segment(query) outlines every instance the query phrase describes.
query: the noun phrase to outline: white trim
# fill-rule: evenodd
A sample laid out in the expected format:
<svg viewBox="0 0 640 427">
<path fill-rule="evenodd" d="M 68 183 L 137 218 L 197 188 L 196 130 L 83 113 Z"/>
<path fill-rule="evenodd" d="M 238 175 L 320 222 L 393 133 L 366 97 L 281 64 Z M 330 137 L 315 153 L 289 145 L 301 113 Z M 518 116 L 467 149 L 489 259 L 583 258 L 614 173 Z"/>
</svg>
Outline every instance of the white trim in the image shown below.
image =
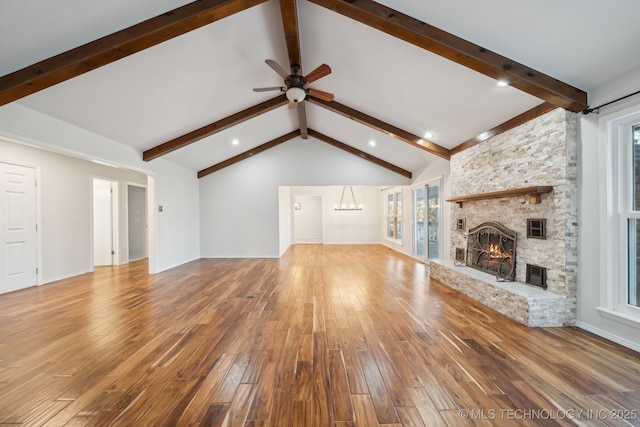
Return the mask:
<svg viewBox="0 0 640 427">
<path fill-rule="evenodd" d="M 638 343 L 628 340 L 617 335 L 613 334 L 608 331 L 598 328 L 586 323 L 578 321 L 580 322 L 576 322 L 576 326 L 587 331 L 609 340 L 613 342 L 631 349 L 640 352 L 640 346 Z"/>
<path fill-rule="evenodd" d="M 638 317 L 628 315 L 626 312 L 613 310 L 605 307 L 595 307 L 603 316 L 608 318 L 630 326 L 636 327 L 640 327 L 640 316 Z"/>
</svg>

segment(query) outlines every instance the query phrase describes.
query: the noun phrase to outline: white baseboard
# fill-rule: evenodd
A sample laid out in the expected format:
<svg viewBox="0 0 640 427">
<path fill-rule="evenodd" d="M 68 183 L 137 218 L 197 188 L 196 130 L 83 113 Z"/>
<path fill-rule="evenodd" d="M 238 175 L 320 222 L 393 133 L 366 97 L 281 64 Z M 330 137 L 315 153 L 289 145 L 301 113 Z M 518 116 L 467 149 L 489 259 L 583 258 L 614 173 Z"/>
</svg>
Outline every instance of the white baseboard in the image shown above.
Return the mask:
<svg viewBox="0 0 640 427">
<path fill-rule="evenodd" d="M 637 343 L 611 333 L 583 322 L 576 322 L 576 326 L 587 331 L 595 334 L 616 343 L 636 351 L 640 352 L 640 344 Z"/>
</svg>

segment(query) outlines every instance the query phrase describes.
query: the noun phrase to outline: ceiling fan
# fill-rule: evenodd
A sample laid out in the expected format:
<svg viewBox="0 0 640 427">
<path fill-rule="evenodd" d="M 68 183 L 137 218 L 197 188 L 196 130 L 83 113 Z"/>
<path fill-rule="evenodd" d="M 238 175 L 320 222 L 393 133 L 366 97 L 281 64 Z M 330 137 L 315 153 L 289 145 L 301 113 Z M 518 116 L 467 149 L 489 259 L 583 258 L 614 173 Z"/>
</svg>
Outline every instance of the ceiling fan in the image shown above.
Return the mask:
<svg viewBox="0 0 640 427">
<path fill-rule="evenodd" d="M 292 74 L 288 74 L 280 65 L 273 60 L 267 59 L 265 62 L 284 79 L 284 87 L 274 87 L 254 88 L 253 91 L 260 92 L 264 91 L 279 90 L 285 93 L 289 101 L 288 108 L 294 108 L 300 102 L 304 100 L 307 95 L 329 102 L 333 100 L 334 96 L 333 94 L 319 90 L 305 87 L 306 85 L 315 81 L 331 73 L 331 68 L 324 63 L 305 76 L 299 75 L 300 67 L 295 64 L 291 66 Z"/>
</svg>

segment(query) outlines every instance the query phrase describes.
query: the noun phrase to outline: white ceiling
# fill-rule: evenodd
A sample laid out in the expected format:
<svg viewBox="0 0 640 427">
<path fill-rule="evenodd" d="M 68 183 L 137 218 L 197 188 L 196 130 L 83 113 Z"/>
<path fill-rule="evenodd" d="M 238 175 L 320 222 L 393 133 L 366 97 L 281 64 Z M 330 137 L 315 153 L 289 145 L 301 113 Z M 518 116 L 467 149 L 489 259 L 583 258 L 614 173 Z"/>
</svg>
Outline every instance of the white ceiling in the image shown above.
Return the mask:
<svg viewBox="0 0 640 427">
<path fill-rule="evenodd" d="M 278 92 L 253 92 L 251 88 L 282 85 L 281 78 L 263 62 L 272 58 L 288 70 L 288 59 L 278 0 L 272 0 L 16 101 L 28 107 L 135 148 L 141 152 L 276 96 Z M 309 85 L 314 88 L 334 93 L 336 101 L 419 136 L 433 131 L 432 141 L 449 149 L 543 102 L 512 87 L 500 88 L 488 77 L 305 0 L 297 0 L 304 75 L 324 62 L 332 66 L 333 73 Z M 381 3 L 588 92 L 607 81 L 640 66 L 637 43 L 640 38 L 640 0 L 591 1 L 587 0 L 446 0 L 380 0 Z M 56 0 L 0 0 L 0 74 L 1 76 L 190 2 L 182 0 Z M 281 107 L 166 155 L 171 160 L 198 171 L 299 128 L 297 113 Z M 306 103 L 308 127 L 410 171 L 418 171 L 434 157 L 430 154 L 311 103 Z"/>
</svg>

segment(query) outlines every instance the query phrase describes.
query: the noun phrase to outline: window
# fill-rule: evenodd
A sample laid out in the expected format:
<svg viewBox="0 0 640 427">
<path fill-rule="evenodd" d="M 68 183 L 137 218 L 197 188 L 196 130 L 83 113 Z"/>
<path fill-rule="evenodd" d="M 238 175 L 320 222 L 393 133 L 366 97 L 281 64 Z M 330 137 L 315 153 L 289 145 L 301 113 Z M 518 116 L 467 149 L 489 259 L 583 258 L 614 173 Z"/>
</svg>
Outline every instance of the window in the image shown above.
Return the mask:
<svg viewBox="0 0 640 427">
<path fill-rule="evenodd" d="M 603 214 L 606 230 L 605 241 L 601 251 L 602 257 L 603 281 L 606 287 L 600 309 L 606 314 L 612 314 L 640 323 L 640 111 L 606 121 L 607 142 L 602 162 L 606 162 L 606 176 L 604 186 L 606 190 L 606 210 Z"/>
<path fill-rule="evenodd" d="M 393 191 L 395 192 L 388 193 L 386 199 L 386 235 L 387 239 L 402 241 L 402 191 Z"/>
<path fill-rule="evenodd" d="M 640 123 L 632 126 L 630 130 L 631 149 L 630 164 L 626 165 L 631 169 L 627 175 L 630 179 L 628 197 L 630 202 L 625 217 L 627 225 L 627 232 L 625 237 L 627 244 L 627 267 L 626 304 L 635 307 L 640 307 L 640 274 L 637 273 L 640 271 Z"/>
</svg>

